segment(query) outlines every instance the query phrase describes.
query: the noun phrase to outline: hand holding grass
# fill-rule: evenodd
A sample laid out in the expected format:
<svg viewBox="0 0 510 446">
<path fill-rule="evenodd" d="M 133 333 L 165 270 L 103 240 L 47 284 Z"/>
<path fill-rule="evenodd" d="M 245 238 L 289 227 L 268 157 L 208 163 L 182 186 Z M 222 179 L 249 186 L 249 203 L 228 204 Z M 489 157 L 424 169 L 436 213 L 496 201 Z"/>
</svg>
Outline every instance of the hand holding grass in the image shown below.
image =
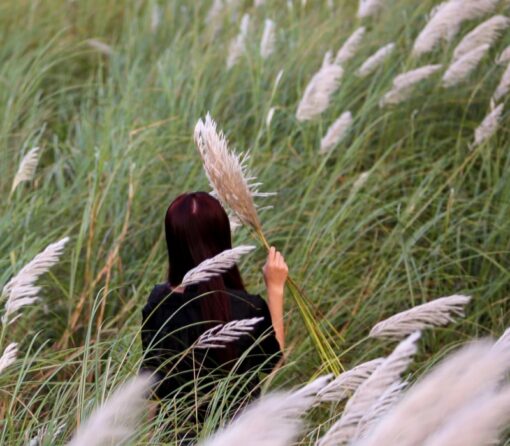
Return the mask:
<svg viewBox="0 0 510 446">
<path fill-rule="evenodd" d="M 271 245 L 266 262 L 263 268 L 263 273 L 268 295 L 268 304 L 276 337 L 283 351 L 284 345 L 283 305 L 285 284 L 288 276 L 288 267 L 282 254 Z"/>
</svg>

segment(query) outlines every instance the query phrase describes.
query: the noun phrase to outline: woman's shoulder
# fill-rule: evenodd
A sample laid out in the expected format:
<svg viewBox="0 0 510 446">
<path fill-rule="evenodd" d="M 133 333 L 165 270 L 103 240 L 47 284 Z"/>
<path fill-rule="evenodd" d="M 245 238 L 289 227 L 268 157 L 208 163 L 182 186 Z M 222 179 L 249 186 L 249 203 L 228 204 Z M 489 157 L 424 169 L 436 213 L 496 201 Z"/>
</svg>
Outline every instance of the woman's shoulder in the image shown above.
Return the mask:
<svg viewBox="0 0 510 446">
<path fill-rule="evenodd" d="M 162 304 L 166 304 L 171 299 L 166 299 L 171 293 L 170 286 L 166 283 L 162 283 L 160 284 L 156 284 L 152 289 L 149 295 L 145 307 L 144 305 L 144 310 L 154 309 L 153 308 Z"/>
</svg>

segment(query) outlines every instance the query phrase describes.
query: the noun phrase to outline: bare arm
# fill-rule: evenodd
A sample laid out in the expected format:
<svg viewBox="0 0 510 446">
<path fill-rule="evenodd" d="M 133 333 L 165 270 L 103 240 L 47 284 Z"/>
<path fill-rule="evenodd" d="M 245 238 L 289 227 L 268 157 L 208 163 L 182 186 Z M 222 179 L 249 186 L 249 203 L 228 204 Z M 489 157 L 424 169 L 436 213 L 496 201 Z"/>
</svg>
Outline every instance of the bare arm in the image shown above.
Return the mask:
<svg viewBox="0 0 510 446">
<path fill-rule="evenodd" d="M 276 338 L 282 351 L 284 349 L 285 341 L 283 314 L 284 290 L 285 284 L 288 274 L 288 268 L 285 262 L 283 255 L 272 246 L 269 251 L 266 263 L 263 269 L 264 278 L 267 290 L 268 298 L 268 305 Z"/>
</svg>

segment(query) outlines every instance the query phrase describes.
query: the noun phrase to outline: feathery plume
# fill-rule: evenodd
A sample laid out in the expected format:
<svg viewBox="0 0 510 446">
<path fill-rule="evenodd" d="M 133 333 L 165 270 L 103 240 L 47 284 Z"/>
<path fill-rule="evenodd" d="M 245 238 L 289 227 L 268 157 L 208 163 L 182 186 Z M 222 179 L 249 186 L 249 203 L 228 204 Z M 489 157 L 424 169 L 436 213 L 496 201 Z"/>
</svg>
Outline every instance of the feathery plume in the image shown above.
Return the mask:
<svg viewBox="0 0 510 446">
<path fill-rule="evenodd" d="M 510 328 L 507 328 L 504 333 L 500 336 L 494 345 L 494 348 L 510 349 Z"/>
<path fill-rule="evenodd" d="M 477 342 L 465 347 L 446 358 L 430 372 L 422 378 L 409 390 L 398 404 L 378 423 L 367 437 L 355 446 L 377 446 L 394 444 L 397 438 L 399 446 L 408 446 L 422 444 L 429 435 L 436 431 L 451 416 L 455 417 L 455 412 L 487 392 L 494 390 L 507 371 L 510 364 L 510 351 L 506 351 L 492 348 L 493 342 Z"/>
<path fill-rule="evenodd" d="M 137 423 L 141 420 L 143 414 L 146 410 L 146 396 L 152 383 L 150 375 L 139 375 L 129 380 L 117 388 L 104 404 L 97 408 L 79 428 L 68 446 L 101 446 L 107 444 L 120 444 L 126 441 L 132 435 L 136 428 Z"/>
<path fill-rule="evenodd" d="M 86 42 L 88 46 L 100 53 L 107 56 L 112 56 L 114 52 L 113 48 L 109 45 L 97 39 L 87 39 Z"/>
<path fill-rule="evenodd" d="M 324 55 L 321 67 L 323 68 L 332 64 L 333 62 L 333 55 L 332 51 L 327 51 Z"/>
<path fill-rule="evenodd" d="M 339 65 L 343 65 L 355 56 L 356 52 L 357 52 L 366 32 L 366 27 L 360 27 L 348 38 L 339 50 L 336 55 L 335 59 L 335 63 Z"/>
<path fill-rule="evenodd" d="M 206 22 L 209 26 L 211 30 L 213 35 L 214 35 L 221 29 L 222 23 L 223 18 L 224 6 L 223 0 L 214 0 L 207 14 L 206 18 Z"/>
<path fill-rule="evenodd" d="M 354 182 L 352 186 L 351 192 L 351 196 L 357 193 L 366 183 L 370 175 L 370 171 L 366 171 L 366 172 L 361 173 L 358 177 Z"/>
<path fill-rule="evenodd" d="M 262 38 L 260 47 L 260 51 L 261 57 L 265 59 L 269 57 L 273 53 L 275 49 L 276 37 L 275 24 L 271 19 L 266 19 Z"/>
<path fill-rule="evenodd" d="M 398 380 L 388 387 L 370 408 L 361 419 L 358 425 L 355 437 L 357 439 L 364 437 L 366 433 L 370 431 L 376 423 L 384 417 L 398 402 L 402 397 L 404 391 L 409 384 L 405 381 Z"/>
<path fill-rule="evenodd" d="M 496 40 L 500 37 L 503 31 L 510 26 L 510 19 L 501 15 L 496 15 L 479 25 L 466 35 L 456 47 L 453 54 L 453 62 L 459 59 L 464 55 L 484 44 L 492 46 Z"/>
<path fill-rule="evenodd" d="M 357 14 L 358 18 L 364 18 L 372 16 L 378 13 L 382 8 L 383 4 L 383 0 L 359 0 L 359 5 Z"/>
<path fill-rule="evenodd" d="M 395 48 L 395 43 L 390 43 L 380 48 L 364 62 L 360 68 L 356 72 L 357 76 L 363 78 L 367 77 L 375 71 L 378 67 L 382 65 L 385 61 L 393 52 Z"/>
<path fill-rule="evenodd" d="M 197 266 L 187 272 L 183 278 L 181 285 L 185 287 L 190 285 L 199 283 L 210 280 L 213 277 L 215 277 L 227 271 L 235 265 L 240 259 L 244 255 L 255 249 L 255 246 L 247 245 L 243 245 L 225 250 L 219 254 L 211 258 L 206 259 Z"/>
<path fill-rule="evenodd" d="M 221 429 L 210 438 L 200 443 L 199 446 L 237 446 L 241 444 L 245 446 L 288 446 L 296 439 L 302 428 L 302 422 L 301 418 L 314 403 L 317 393 L 327 382 L 325 377 L 321 377 L 308 385 L 293 392 L 282 392 L 270 394 L 260 398 L 250 405 L 235 419 L 227 426 Z"/>
<path fill-rule="evenodd" d="M 237 340 L 242 336 L 252 331 L 257 323 L 264 319 L 262 318 L 252 318 L 250 319 L 234 320 L 227 323 L 218 325 L 206 331 L 198 338 L 194 347 L 195 349 L 224 348 L 226 344 Z"/>
<path fill-rule="evenodd" d="M 343 140 L 347 135 L 352 125 L 353 120 L 351 112 L 347 111 L 342 114 L 329 128 L 325 136 L 321 140 L 321 145 L 319 153 L 324 154 L 328 152 Z"/>
<path fill-rule="evenodd" d="M 449 66 L 442 78 L 442 84 L 446 89 L 457 85 L 468 78 L 471 73 L 476 69 L 481 60 L 486 54 L 490 47 L 486 43 L 465 54 Z"/>
<path fill-rule="evenodd" d="M 266 126 L 269 127 L 272 121 L 274 115 L 275 109 L 275 107 L 271 107 L 268 112 L 266 119 Z"/>
<path fill-rule="evenodd" d="M 420 332 L 416 332 L 400 343 L 395 349 L 370 376 L 360 385 L 346 405 L 343 413 L 341 417 L 316 444 L 318 446 L 335 446 L 348 443 L 355 436 L 360 421 L 367 412 L 376 402 L 379 397 L 391 386 L 400 380 L 400 376 L 408 367 L 413 357 L 417 350 L 416 343 L 420 336 Z"/>
<path fill-rule="evenodd" d="M 250 20 L 250 16 L 248 14 L 244 14 L 241 21 L 240 30 L 239 34 L 232 40 L 229 47 L 229 51 L 227 59 L 227 69 L 231 69 L 237 62 L 246 49 L 246 39 L 248 32 Z"/>
<path fill-rule="evenodd" d="M 2 323 L 6 325 L 14 321 L 9 321 L 10 316 L 24 306 L 31 304 L 39 299 L 37 295 L 41 288 L 34 285 L 37 279 L 57 263 L 69 238 L 65 238 L 57 242 L 48 245 L 45 250 L 38 254 L 15 275 L 4 287 L 2 291 L 1 296 L 7 299 L 5 306 L 5 312 L 2 318 Z"/>
<path fill-rule="evenodd" d="M 358 388 L 383 362 L 385 358 L 378 358 L 361 364 L 348 371 L 342 373 L 338 376 L 320 391 L 317 396 L 319 402 L 337 402 L 346 398 Z"/>
<path fill-rule="evenodd" d="M 493 95 L 493 99 L 494 101 L 498 101 L 508 94 L 510 90 L 510 63 L 509 63 L 502 76 L 500 82 L 497 87 Z"/>
<path fill-rule="evenodd" d="M 255 178 L 248 173 L 246 164 L 249 158 L 248 154 L 239 156 L 228 149 L 228 142 L 222 132 L 218 133 L 216 129 L 216 124 L 208 113 L 204 121 L 200 119 L 196 125 L 194 135 L 196 146 L 202 158 L 205 171 L 211 186 L 224 206 L 228 207 L 233 211 L 243 224 L 246 224 L 259 231 L 261 227 L 253 197 L 267 197 L 275 194 L 269 193 L 263 193 L 257 190 L 261 183 L 253 182 Z"/>
<path fill-rule="evenodd" d="M 39 147 L 35 147 L 30 150 L 23 158 L 21 162 L 17 172 L 14 178 L 11 189 L 11 195 L 20 183 L 26 181 L 30 181 L 33 179 L 39 160 Z"/>
<path fill-rule="evenodd" d="M 420 83 L 431 76 L 442 68 L 442 65 L 439 64 L 435 65 L 427 65 L 398 75 L 393 81 L 393 86 L 391 90 L 384 95 L 380 102 L 380 107 L 397 104 L 409 99 L 414 88 Z"/>
<path fill-rule="evenodd" d="M 417 57 L 430 52 L 437 46 L 440 41 L 450 42 L 458 33 L 463 22 L 469 20 L 477 19 L 494 10 L 499 0 L 448 0 L 435 7 L 427 24 L 415 40 L 412 51 L 413 56 Z"/>
<path fill-rule="evenodd" d="M 305 90 L 302 98 L 298 106 L 296 117 L 298 121 L 311 120 L 326 110 L 329 105 L 330 98 L 339 86 L 343 73 L 343 69 L 339 66 L 335 64 L 331 64 L 324 66 L 312 77 Z"/>
<path fill-rule="evenodd" d="M 500 54 L 497 58 L 495 62 L 499 65 L 508 65 L 506 64 L 510 63 L 510 46 L 507 46 Z"/>
<path fill-rule="evenodd" d="M 416 306 L 406 311 L 404 311 L 376 324 L 370 332 L 369 336 L 372 337 L 400 339 L 418 330 L 422 330 L 429 327 L 446 325 L 451 322 L 454 322 L 454 316 L 464 317 L 464 308 L 471 300 L 471 296 L 457 295 L 439 298 L 421 305 Z"/>
<path fill-rule="evenodd" d="M 234 215 L 228 215 L 229 219 L 229 224 L 231 232 L 231 233 L 235 232 L 238 228 L 242 226 L 242 224 L 240 220 Z"/>
<path fill-rule="evenodd" d="M 1 373 L 8 367 L 13 363 L 15 362 L 18 350 L 17 345 L 19 344 L 15 343 L 10 343 L 5 349 L 1 357 L 0 358 L 0 373 Z"/>
<path fill-rule="evenodd" d="M 501 104 L 496 107 L 486 116 L 482 122 L 475 131 L 474 146 L 478 146 L 487 141 L 490 137 L 494 135 L 498 128 L 501 118 L 503 111 L 504 104 Z"/>
<path fill-rule="evenodd" d="M 497 391 L 490 392 L 474 401 L 466 407 L 456 412 L 449 417 L 446 425 L 434 433 L 424 442 L 424 446 L 476 446 L 500 443 L 496 440 L 510 420 L 510 386 L 506 386 L 502 389 Z"/>
</svg>

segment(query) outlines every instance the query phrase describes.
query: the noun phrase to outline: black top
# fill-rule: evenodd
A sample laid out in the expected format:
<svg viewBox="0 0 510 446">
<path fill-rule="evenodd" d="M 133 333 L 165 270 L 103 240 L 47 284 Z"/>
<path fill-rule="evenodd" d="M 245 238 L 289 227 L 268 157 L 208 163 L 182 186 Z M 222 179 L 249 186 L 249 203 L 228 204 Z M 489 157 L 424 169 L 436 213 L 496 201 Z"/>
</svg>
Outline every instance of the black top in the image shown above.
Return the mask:
<svg viewBox="0 0 510 446">
<path fill-rule="evenodd" d="M 218 351 L 195 349 L 188 349 L 204 331 L 217 324 L 205 323 L 201 316 L 200 299 L 207 299 L 208 295 L 200 295 L 195 291 L 187 289 L 182 293 L 172 292 L 168 284 L 161 284 L 154 287 L 142 312 L 142 327 L 141 334 L 144 353 L 142 368 L 156 373 L 157 382 L 156 395 L 160 398 L 167 398 L 175 395 L 177 391 L 191 393 L 198 391 L 194 387 L 199 380 L 199 392 L 209 392 L 214 389 L 214 381 L 231 373 L 243 373 L 254 370 L 247 386 L 244 379 L 244 392 L 252 391 L 259 381 L 256 371 L 270 372 L 282 355 L 271 323 L 271 319 L 267 303 L 258 295 L 252 295 L 240 290 L 227 290 L 231 312 L 231 320 L 235 320 L 259 317 L 264 318 L 254 326 L 254 330 L 242 336 L 230 346 L 235 354 L 235 365 L 227 365 L 218 360 Z"/>
</svg>

